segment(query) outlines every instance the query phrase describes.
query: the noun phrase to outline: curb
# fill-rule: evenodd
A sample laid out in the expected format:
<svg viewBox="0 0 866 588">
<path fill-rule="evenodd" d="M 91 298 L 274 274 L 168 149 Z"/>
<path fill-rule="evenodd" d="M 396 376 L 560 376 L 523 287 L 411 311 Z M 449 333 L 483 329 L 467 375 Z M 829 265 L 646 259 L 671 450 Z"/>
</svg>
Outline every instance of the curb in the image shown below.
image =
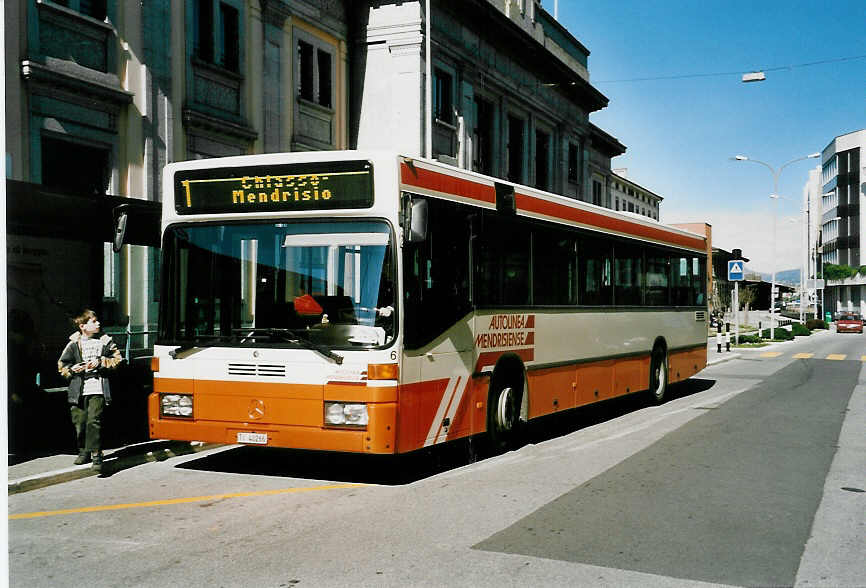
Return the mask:
<svg viewBox="0 0 866 588">
<path fill-rule="evenodd" d="M 715 359 L 708 359 L 707 364 L 708 367 L 714 365 L 742 357 L 739 353 L 729 352 L 723 352 L 720 354 L 717 353 L 715 354 L 720 356 Z"/>
<path fill-rule="evenodd" d="M 58 484 L 94 476 L 107 477 L 119 471 L 151 462 L 164 461 L 169 458 L 192 454 L 222 446 L 225 444 L 197 442 L 163 442 L 152 448 L 153 443 L 144 443 L 142 449 L 146 450 L 141 453 L 131 454 L 124 454 L 129 451 L 130 447 L 118 449 L 104 457 L 103 470 L 101 474 L 92 470 L 90 465 L 75 466 L 33 475 L 8 482 L 8 495 L 26 492 Z M 115 457 L 118 453 L 122 454 Z"/>
</svg>

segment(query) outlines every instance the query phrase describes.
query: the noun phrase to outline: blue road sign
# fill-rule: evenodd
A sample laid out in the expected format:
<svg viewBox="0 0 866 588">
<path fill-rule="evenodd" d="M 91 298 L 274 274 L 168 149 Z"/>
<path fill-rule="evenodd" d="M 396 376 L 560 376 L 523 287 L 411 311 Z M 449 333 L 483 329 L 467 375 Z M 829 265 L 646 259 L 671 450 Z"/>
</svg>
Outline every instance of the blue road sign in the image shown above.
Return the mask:
<svg viewBox="0 0 866 588">
<path fill-rule="evenodd" d="M 742 260 L 729 260 L 728 263 L 728 281 L 744 281 L 744 264 Z"/>
</svg>

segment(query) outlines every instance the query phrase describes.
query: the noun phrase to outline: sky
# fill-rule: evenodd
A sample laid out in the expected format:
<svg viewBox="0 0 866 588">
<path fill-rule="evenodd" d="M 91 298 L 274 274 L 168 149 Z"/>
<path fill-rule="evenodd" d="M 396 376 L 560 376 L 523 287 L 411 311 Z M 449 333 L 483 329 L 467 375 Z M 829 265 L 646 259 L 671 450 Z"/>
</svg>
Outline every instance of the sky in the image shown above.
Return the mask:
<svg viewBox="0 0 866 588">
<path fill-rule="evenodd" d="M 612 168 L 627 168 L 627 178 L 663 197 L 659 216 L 663 223 L 708 222 L 713 226 L 713 245 L 728 250 L 741 248 L 751 270 L 770 273 L 801 267 L 803 189 L 810 169 L 820 164 L 820 157 L 791 164 L 780 173 L 775 248 L 773 242 L 773 173 L 761 164 L 729 160 L 739 153 L 777 168 L 791 160 L 823 150 L 836 136 L 866 128 L 866 0 L 840 0 L 830 3 L 806 1 L 625 0 L 616 3 L 579 0 L 544 0 L 543 5 L 552 15 L 557 7 L 559 20 L 589 51 L 590 82 L 609 99 L 608 107 L 591 115 L 589 120 L 618 139 L 628 148 L 625 154 L 611 160 Z M 741 83 L 742 72 L 765 70 L 765 82 Z M 674 78 L 678 78 L 631 81 L 640 78 Z M 818 61 L 834 62 L 804 66 Z"/>
</svg>

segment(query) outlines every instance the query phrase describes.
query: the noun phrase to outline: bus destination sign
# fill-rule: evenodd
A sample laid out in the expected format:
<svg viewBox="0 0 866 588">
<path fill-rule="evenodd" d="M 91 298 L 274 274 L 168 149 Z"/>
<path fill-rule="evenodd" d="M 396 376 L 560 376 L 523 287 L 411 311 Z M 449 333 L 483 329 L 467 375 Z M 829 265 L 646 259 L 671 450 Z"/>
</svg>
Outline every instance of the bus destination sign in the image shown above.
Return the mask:
<svg viewBox="0 0 866 588">
<path fill-rule="evenodd" d="M 234 168 L 213 168 L 178 172 L 175 177 L 175 209 L 180 214 L 295 211 L 347 208 L 367 208 L 373 205 L 372 167 L 369 161 L 343 161 L 315 164 L 290 164 Z"/>
</svg>

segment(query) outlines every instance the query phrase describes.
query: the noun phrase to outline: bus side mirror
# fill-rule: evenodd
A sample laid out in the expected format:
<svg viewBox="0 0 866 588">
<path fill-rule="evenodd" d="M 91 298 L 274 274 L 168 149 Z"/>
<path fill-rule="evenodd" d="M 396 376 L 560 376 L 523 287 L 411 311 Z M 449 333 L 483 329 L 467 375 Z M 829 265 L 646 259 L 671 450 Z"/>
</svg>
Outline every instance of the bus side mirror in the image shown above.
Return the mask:
<svg viewBox="0 0 866 588">
<path fill-rule="evenodd" d="M 405 215 L 403 227 L 406 242 L 413 243 L 425 242 L 427 235 L 428 203 L 426 199 L 412 199 L 408 203 L 405 209 Z"/>
<path fill-rule="evenodd" d="M 114 235 L 112 248 L 115 253 L 120 251 L 124 243 L 124 238 L 125 238 L 128 213 L 124 211 L 118 213 L 115 219 Z"/>
</svg>

